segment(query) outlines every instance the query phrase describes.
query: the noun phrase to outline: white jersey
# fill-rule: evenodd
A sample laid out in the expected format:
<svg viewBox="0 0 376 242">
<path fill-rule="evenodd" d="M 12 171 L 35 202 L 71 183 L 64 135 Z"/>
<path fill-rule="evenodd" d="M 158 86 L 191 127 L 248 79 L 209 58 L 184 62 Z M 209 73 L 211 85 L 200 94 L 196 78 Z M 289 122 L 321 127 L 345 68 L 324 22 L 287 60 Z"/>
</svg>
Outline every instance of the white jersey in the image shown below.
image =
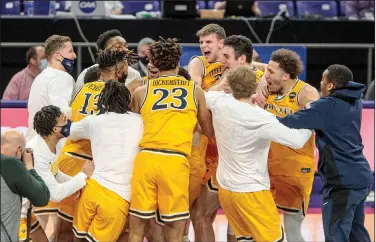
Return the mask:
<svg viewBox="0 0 376 242">
<path fill-rule="evenodd" d="M 253 192 L 265 190 L 270 190 L 270 183 L 267 162 L 271 141 L 280 143 L 295 149 L 302 148 L 313 133 L 309 130 L 298 130 L 288 128 L 280 123 L 274 115 L 254 105 L 236 100 L 232 95 L 217 91 L 210 91 L 205 93 L 207 106 L 212 113 L 213 122 L 218 149 L 219 157 L 219 162 L 216 175 L 218 182 L 222 188 L 235 192 Z"/>
<path fill-rule="evenodd" d="M 32 84 L 28 101 L 28 110 L 29 114 L 28 121 L 28 129 L 26 137 L 26 140 L 29 140 L 37 134 L 33 128 L 33 122 L 35 114 L 39 111 L 44 107 L 49 105 L 53 105 L 59 107 L 63 113 L 67 115 L 69 119 L 71 115 L 71 110 L 70 106 L 72 99 L 73 95 L 74 81 L 73 77 L 66 72 L 51 67 L 47 67 L 36 77 Z"/>
<path fill-rule="evenodd" d="M 99 66 L 97 65 L 99 64 L 95 64 L 83 70 L 77 79 L 74 90 L 75 95 L 77 94 L 84 85 L 84 79 L 86 72 L 91 68 Z M 126 80 L 125 85 L 128 85 L 133 80 L 141 78 L 140 73 L 132 67 L 128 66 L 128 75 Z"/>
<path fill-rule="evenodd" d="M 69 138 L 73 140 L 83 139 L 89 139 L 91 142 L 91 146 L 95 168 L 94 173 L 91 178 L 95 180 L 104 187 L 115 192 L 125 200 L 130 201 L 131 193 L 131 180 L 134 160 L 139 150 L 139 143 L 143 134 L 143 121 L 140 115 L 130 112 L 127 114 L 121 114 L 110 112 L 105 114 L 88 116 L 78 122 L 72 124 Z"/>
<path fill-rule="evenodd" d="M 31 140 L 26 143 L 26 148 L 32 148 L 34 157 L 34 168 L 38 174 L 43 180 L 48 188 L 50 192 L 50 200 L 57 203 L 69 196 L 73 194 L 85 186 L 87 177 L 84 173 L 80 172 L 75 176 L 73 177 L 67 175 L 58 170 L 57 165 L 55 170 L 52 169 L 52 164 L 57 160 L 57 154 L 53 153 L 49 148 L 47 144 L 41 136 L 37 134 Z"/>
</svg>

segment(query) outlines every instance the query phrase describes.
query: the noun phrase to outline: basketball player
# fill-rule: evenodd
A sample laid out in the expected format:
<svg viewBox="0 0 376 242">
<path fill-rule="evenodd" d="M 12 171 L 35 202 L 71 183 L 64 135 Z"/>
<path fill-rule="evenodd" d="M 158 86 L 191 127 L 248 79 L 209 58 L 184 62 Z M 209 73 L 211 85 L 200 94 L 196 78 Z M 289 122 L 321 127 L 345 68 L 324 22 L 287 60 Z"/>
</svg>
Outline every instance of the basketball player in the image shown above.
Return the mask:
<svg viewBox="0 0 376 242">
<path fill-rule="evenodd" d="M 311 130 L 295 130 L 287 128 L 279 123 L 275 116 L 249 102 L 251 96 L 255 91 L 256 85 L 256 77 L 254 72 L 250 67 L 240 66 L 228 72 L 227 79 L 233 94 L 227 94 L 222 91 L 210 91 L 206 93 L 208 107 L 212 113 L 218 147 L 220 156 L 218 169 L 216 174 L 219 184 L 219 197 L 221 206 L 233 230 L 238 241 L 285 241 L 284 234 L 279 215 L 271 193 L 267 167 L 269 148 L 272 140 L 294 148 L 302 148 L 312 134 Z"/>
<path fill-rule="evenodd" d="M 59 170 L 56 164 L 57 153 L 56 146 L 60 139 L 69 136 L 70 121 L 66 119 L 66 117 L 57 106 L 49 105 L 44 107 L 34 115 L 33 129 L 37 131 L 37 135 L 27 142 L 26 147 L 33 149 L 34 157 L 34 165 L 37 172 L 45 182 L 50 192 L 50 200 L 55 203 L 57 203 L 76 192 L 86 185 L 86 178 L 90 177 L 94 169 L 92 162 L 87 162 L 81 167 L 80 172 L 73 177 L 65 174 Z M 39 216 L 40 210 L 35 209 L 34 212 L 45 232 L 48 220 L 44 215 L 42 221 Z M 54 241 L 54 234 L 56 231 L 55 227 L 51 240 Z M 27 203 L 26 210 L 29 206 Z"/>
<path fill-rule="evenodd" d="M 97 60 L 100 73 L 99 80 L 85 84 L 76 96 L 71 105 L 72 111 L 72 121 L 76 123 L 87 116 L 102 113 L 97 107 L 98 100 L 100 93 L 104 87 L 106 82 L 110 80 L 115 80 L 124 83 L 127 77 L 128 65 L 128 59 L 130 52 L 123 49 L 106 49 L 99 52 Z M 92 155 L 90 141 L 83 139 L 75 141 L 68 138 L 57 161 L 60 170 L 68 175 L 74 176 L 81 170 L 82 166 L 86 160 L 92 160 Z M 72 225 L 75 208 L 75 194 L 63 200 L 59 205 L 57 237 L 58 241 L 72 241 L 73 239 Z M 91 68 L 87 73 L 92 72 Z"/>
<path fill-rule="evenodd" d="M 239 66 L 246 66 L 250 68 L 255 72 L 256 78 L 256 83 L 259 83 L 264 74 L 262 70 L 257 69 L 256 67 L 252 65 L 252 58 L 253 48 L 252 43 L 250 39 L 244 36 L 240 35 L 234 35 L 226 37 L 224 41 L 224 46 L 221 51 L 221 61 L 224 65 L 227 70 L 231 70 Z M 218 83 L 209 89 L 211 91 L 219 91 L 223 90 L 227 93 L 231 93 L 227 81 L 227 77 L 221 79 Z M 237 241 L 230 226 L 228 226 L 227 235 L 227 242 L 233 241 L 234 242 Z M 214 184 L 217 184 L 215 176 L 213 177 Z M 217 209 L 214 210 L 211 212 L 215 212 Z"/>
<path fill-rule="evenodd" d="M 102 50 L 110 48 L 111 49 L 117 49 L 128 50 L 128 46 L 126 41 L 122 36 L 122 35 L 119 30 L 113 29 L 114 30 L 109 30 L 101 34 L 98 38 L 97 43 L 97 47 L 98 51 L 102 51 Z M 77 94 L 83 86 L 84 84 L 84 78 L 87 71 L 89 69 L 98 65 L 99 64 L 95 64 L 85 69 L 84 69 L 77 79 L 77 81 L 75 85 L 75 89 L 74 93 Z M 128 74 L 127 78 L 126 83 L 127 84 L 133 80 L 141 77 L 138 71 L 129 66 L 128 70 Z"/>
<path fill-rule="evenodd" d="M 74 140 L 86 139 L 90 140 L 95 168 L 93 176 L 87 180 L 87 185 L 83 190 L 82 194 L 77 204 L 77 208 L 75 212 L 73 224 L 73 229 L 75 236 L 83 241 L 116 241 L 121 233 L 127 220 L 129 206 L 131 195 L 131 180 L 134 160 L 139 150 L 138 144 L 142 137 L 143 129 L 143 121 L 140 115 L 130 112 L 131 95 L 126 86 L 117 81 L 111 80 L 107 82 L 98 99 L 98 106 L 102 108 L 102 115 L 90 115 L 78 122 L 72 124 L 70 139 Z"/>
<path fill-rule="evenodd" d="M 271 144 L 268 163 L 271 182 L 271 188 L 277 207 L 284 212 L 284 223 L 288 241 L 304 241 L 301 232 L 301 225 L 306 213 L 308 207 L 314 176 L 316 165 L 314 158 L 314 136 L 312 136 L 302 149 L 295 149 L 276 143 Z M 298 76 L 302 71 L 302 64 L 299 56 L 295 52 L 285 49 L 280 49 L 273 52 L 267 67 L 265 78 L 268 83 L 270 94 L 266 102 L 265 109 L 277 116 L 284 117 L 297 111 L 305 107 L 307 103 L 318 100 L 320 97 L 318 92 L 315 88 L 299 79 Z"/>
<path fill-rule="evenodd" d="M 136 79 L 130 82 L 127 86 L 131 93 L 132 94 L 136 88 L 147 84 L 150 79 L 154 79 L 160 77 L 159 70 L 156 68 L 149 62 L 147 66 L 147 71 L 148 69 L 147 75 L 141 78 Z M 182 67 L 179 67 L 178 75 L 180 75 L 184 77 L 188 80 L 191 80 L 189 73 Z"/>
<path fill-rule="evenodd" d="M 29 125 L 26 137 L 27 141 L 35 136 L 36 132 L 33 128 L 33 122 L 35 113 L 39 111 L 43 107 L 49 105 L 54 105 L 60 108 L 65 115 L 70 119 L 71 113 L 70 103 L 72 99 L 74 80 L 70 73 L 72 72 L 74 63 L 76 58 L 76 55 L 73 50 L 71 38 L 65 36 L 53 35 L 47 39 L 45 43 L 45 53 L 48 63 L 48 67 L 41 72 L 35 79 L 32 84 L 28 101 L 28 110 L 29 114 L 28 121 L 28 125 Z"/>
<path fill-rule="evenodd" d="M 145 125 L 143 138 L 140 143 L 141 151 L 136 158 L 132 180 L 132 201 L 130 211 L 130 234 L 129 241 L 134 242 L 139 242 L 143 241 L 147 219 L 154 218 L 157 207 L 165 224 L 165 241 L 182 241 L 184 229 L 186 221 L 189 217 L 189 202 L 188 198 L 189 176 L 189 164 L 187 159 L 191 152 L 193 132 L 198 120 L 204 133 L 209 136 L 213 136 L 213 128 L 211 124 L 210 115 L 206 107 L 203 91 L 192 82 L 187 80 L 183 77 L 177 76 L 179 65 L 179 60 L 182 52 L 181 46 L 176 43 L 176 39 L 161 39 L 150 47 L 150 61 L 160 72 L 160 78 L 149 80 L 148 85 L 136 89 L 133 96 L 133 107 L 136 112 L 141 113 Z"/>
<path fill-rule="evenodd" d="M 151 219 L 150 222 L 150 227 L 146 230 L 148 231 L 146 236 L 148 241 L 151 242 L 155 241 L 162 242 L 164 241 L 163 231 L 164 223 L 158 211 L 155 217 L 155 220 Z M 138 87 L 145 85 L 149 82 L 150 79 L 154 79 L 159 77 L 159 70 L 156 68 L 149 62 L 147 66 L 148 71 L 148 75 L 142 78 L 134 80 L 127 86 L 131 93 Z M 189 203 L 190 207 L 195 199 L 198 195 L 200 191 L 201 186 L 202 176 L 193 176 L 192 173 L 192 169 L 196 169 L 194 166 L 190 166 L 189 191 Z M 179 67 L 178 75 L 183 77 L 187 80 L 191 80 L 189 73 L 183 67 Z M 188 231 L 190 223 L 190 220 L 187 220 L 186 230 L 184 235 L 184 239 L 188 240 Z M 191 157 L 187 160 L 191 161 L 194 157 L 194 153 L 191 153 Z M 204 166 L 204 162 L 202 162 L 202 166 Z M 192 149 L 192 152 L 195 152 L 194 149 Z"/>
<path fill-rule="evenodd" d="M 195 233 L 195 239 L 199 241 L 215 241 L 214 231 L 212 226 L 212 222 L 216 214 L 216 209 L 219 203 L 217 194 L 212 194 L 217 192 L 217 187 L 213 185 L 211 177 L 214 173 L 215 168 L 217 165 L 218 156 L 214 138 L 208 140 L 208 138 L 196 131 L 194 136 L 191 161 L 190 162 L 192 169 L 191 176 L 196 177 L 199 182 L 204 176 L 203 185 L 197 185 L 191 188 L 192 191 L 197 191 L 196 195 L 190 198 L 192 204 L 191 213 L 191 217 Z M 209 24 L 200 29 L 196 34 L 199 40 L 202 56 L 193 56 L 188 66 L 188 71 L 193 81 L 204 90 L 206 91 L 216 83 L 221 77 L 225 69 L 224 65 L 219 61 L 220 51 L 223 47 L 223 43 L 226 36 L 225 30 L 220 26 L 216 24 Z M 186 224 L 184 241 L 188 241 L 188 235 L 189 223 Z"/>
<path fill-rule="evenodd" d="M 242 65 L 249 66 L 255 72 L 256 76 L 256 82 L 259 83 L 264 74 L 263 70 L 258 69 L 253 65 L 252 60 L 253 47 L 250 39 L 244 36 L 240 35 L 233 35 L 226 38 L 224 42 L 224 46 L 221 52 L 221 62 L 225 65 L 226 70 L 230 70 L 238 66 Z M 209 89 L 211 91 L 219 91 L 223 90 L 226 92 L 230 92 L 228 89 L 227 78 L 222 78 L 218 83 Z"/>
</svg>

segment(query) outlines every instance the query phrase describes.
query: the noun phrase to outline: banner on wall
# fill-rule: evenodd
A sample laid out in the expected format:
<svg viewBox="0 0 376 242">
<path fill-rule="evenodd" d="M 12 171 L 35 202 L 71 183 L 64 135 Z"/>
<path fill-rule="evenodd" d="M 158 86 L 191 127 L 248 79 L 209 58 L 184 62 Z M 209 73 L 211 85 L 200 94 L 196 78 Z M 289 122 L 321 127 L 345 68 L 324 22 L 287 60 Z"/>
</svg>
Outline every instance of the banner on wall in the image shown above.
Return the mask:
<svg viewBox="0 0 376 242">
<path fill-rule="evenodd" d="M 369 162 L 371 167 L 372 171 L 374 171 L 374 152 L 375 154 L 374 145 L 375 145 L 374 140 L 375 129 L 374 126 L 374 109 L 363 109 L 362 117 L 361 132 L 363 142 L 364 146 L 364 154 Z M 28 123 L 28 112 L 26 108 L 1 108 L 1 132 L 11 128 L 16 128 L 26 134 Z M 317 161 L 318 155 L 317 150 L 315 154 Z"/>
<path fill-rule="evenodd" d="M 282 48 L 288 49 L 296 52 L 300 57 L 302 61 L 303 65 L 303 72 L 299 77 L 300 79 L 305 81 L 306 79 L 306 74 L 307 56 L 307 52 L 305 47 L 295 46 L 275 46 L 271 47 L 265 46 L 261 46 L 259 47 L 255 47 L 255 50 L 258 52 L 259 56 L 263 63 L 267 63 L 269 60 L 273 51 Z M 185 67 L 187 66 L 191 58 L 196 55 L 198 56 L 202 54 L 199 47 L 183 47 L 183 53 L 180 60 L 180 64 Z"/>
</svg>

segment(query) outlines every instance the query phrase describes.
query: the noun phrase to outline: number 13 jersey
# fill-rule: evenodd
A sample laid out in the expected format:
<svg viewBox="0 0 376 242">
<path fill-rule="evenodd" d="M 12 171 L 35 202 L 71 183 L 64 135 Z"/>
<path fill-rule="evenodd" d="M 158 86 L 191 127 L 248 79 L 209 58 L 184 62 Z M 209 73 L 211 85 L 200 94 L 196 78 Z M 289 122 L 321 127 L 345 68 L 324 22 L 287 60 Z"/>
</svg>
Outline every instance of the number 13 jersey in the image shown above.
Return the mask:
<svg viewBox="0 0 376 242">
<path fill-rule="evenodd" d="M 185 155 L 190 156 L 192 146 L 193 132 L 197 122 L 197 102 L 195 94 L 195 83 L 177 75 L 165 75 L 156 79 L 152 79 L 148 82 L 145 97 L 142 103 L 140 112 L 144 122 L 144 132 L 143 137 L 140 143 L 140 148 L 158 149 L 175 151 L 184 153 Z"/>
<path fill-rule="evenodd" d="M 94 115 L 99 114 L 97 103 L 101 92 L 105 85 L 105 82 L 99 81 L 89 83 L 85 84 L 77 94 L 71 104 L 72 112 L 72 116 L 71 118 L 72 122 L 77 122 L 90 115 Z M 92 154 L 91 149 L 90 141 L 85 139 L 81 139 L 76 141 L 73 141 L 68 138 L 62 150 L 62 153 L 68 153 L 71 155 L 81 155 L 91 157 Z"/>
</svg>

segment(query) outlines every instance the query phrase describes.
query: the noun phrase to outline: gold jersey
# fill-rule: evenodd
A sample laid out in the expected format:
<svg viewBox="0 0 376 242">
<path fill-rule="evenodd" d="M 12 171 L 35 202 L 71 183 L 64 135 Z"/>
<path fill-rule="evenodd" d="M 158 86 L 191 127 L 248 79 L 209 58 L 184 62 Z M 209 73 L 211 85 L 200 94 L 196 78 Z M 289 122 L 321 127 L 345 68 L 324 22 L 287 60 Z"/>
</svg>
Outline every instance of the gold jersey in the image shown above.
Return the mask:
<svg viewBox="0 0 376 242">
<path fill-rule="evenodd" d="M 268 160 L 270 175 L 299 176 L 313 175 L 315 170 L 314 149 L 314 134 L 303 147 L 300 149 L 295 149 L 276 143 L 272 142 L 270 149 Z M 273 94 L 268 97 L 265 107 L 266 110 L 280 117 L 284 117 L 290 114 L 292 114 L 300 110 L 300 105 L 298 99 L 299 94 L 301 91 L 307 84 L 301 80 L 297 80 L 294 86 L 283 96 L 278 96 L 277 94 Z"/>
<path fill-rule="evenodd" d="M 225 69 L 224 65 L 220 62 L 218 61 L 210 63 L 208 62 L 204 56 L 194 56 L 190 59 L 197 58 L 199 58 L 203 66 L 203 72 L 201 88 L 206 91 L 214 85 L 215 85 L 217 81 L 221 78 L 223 74 Z"/>
<path fill-rule="evenodd" d="M 144 101 L 141 105 L 141 110 L 140 112 L 144 122 L 144 132 L 143 137 L 140 143 L 140 148 L 150 148 L 168 150 L 181 152 L 190 157 L 192 145 L 193 132 L 197 122 L 197 101 L 195 95 L 195 83 L 177 75 L 166 75 L 158 78 L 149 80 L 147 84 L 147 89 Z"/>
<path fill-rule="evenodd" d="M 77 122 L 89 115 L 95 115 L 100 113 L 97 106 L 97 102 L 101 92 L 105 85 L 105 82 L 99 81 L 89 83 L 85 84 L 75 97 L 71 105 L 72 111 L 72 116 L 71 118 L 72 122 Z M 77 156 L 83 158 L 92 156 L 90 141 L 85 139 L 81 139 L 76 141 L 73 141 L 68 138 L 62 150 L 62 154 L 67 153 L 73 156 Z"/>
</svg>

